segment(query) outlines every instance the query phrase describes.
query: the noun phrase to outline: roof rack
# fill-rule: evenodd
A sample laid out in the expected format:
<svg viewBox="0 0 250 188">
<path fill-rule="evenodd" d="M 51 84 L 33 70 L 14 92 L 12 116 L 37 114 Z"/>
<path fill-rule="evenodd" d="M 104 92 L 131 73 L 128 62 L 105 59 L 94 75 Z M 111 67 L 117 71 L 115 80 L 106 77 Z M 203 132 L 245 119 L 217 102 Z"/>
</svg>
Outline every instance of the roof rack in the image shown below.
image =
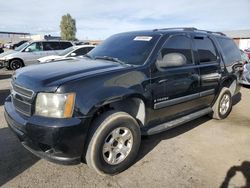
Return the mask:
<svg viewBox="0 0 250 188">
<path fill-rule="evenodd" d="M 197 30 L 197 28 L 191 27 L 174 27 L 172 28 L 165 28 L 155 29 L 152 31 L 165 30 L 179 30 L 188 31 L 192 31 Z"/>
<path fill-rule="evenodd" d="M 226 36 L 224 33 L 220 32 L 216 32 L 204 30 L 200 30 L 194 27 L 176 27 L 172 28 L 167 28 L 155 29 L 152 31 L 167 30 L 176 30 L 189 31 L 198 32 L 202 32 L 206 33 L 219 35 Z"/>
<path fill-rule="evenodd" d="M 206 33 L 219 35 L 226 36 L 224 33 L 220 32 L 216 32 L 204 30 L 197 30 L 198 32 L 202 32 Z"/>
</svg>

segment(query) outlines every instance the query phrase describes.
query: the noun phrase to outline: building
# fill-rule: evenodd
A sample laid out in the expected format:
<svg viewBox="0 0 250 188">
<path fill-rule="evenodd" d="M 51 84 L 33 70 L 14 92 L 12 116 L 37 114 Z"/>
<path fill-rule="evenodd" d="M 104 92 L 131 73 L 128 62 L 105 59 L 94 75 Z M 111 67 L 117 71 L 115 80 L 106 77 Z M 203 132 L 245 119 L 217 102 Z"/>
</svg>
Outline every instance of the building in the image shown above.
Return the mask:
<svg viewBox="0 0 250 188">
<path fill-rule="evenodd" d="M 233 38 L 236 44 L 237 44 L 240 49 L 244 50 L 250 48 L 250 30 L 234 30 L 230 31 L 226 31 L 222 32 L 225 33 L 228 37 Z"/>
<path fill-rule="evenodd" d="M 14 32 L 6 32 L 0 31 L 0 43 L 4 43 L 13 42 L 15 43 L 20 41 L 22 40 L 26 40 L 28 39 L 29 41 L 30 37 L 30 33 Z"/>
</svg>

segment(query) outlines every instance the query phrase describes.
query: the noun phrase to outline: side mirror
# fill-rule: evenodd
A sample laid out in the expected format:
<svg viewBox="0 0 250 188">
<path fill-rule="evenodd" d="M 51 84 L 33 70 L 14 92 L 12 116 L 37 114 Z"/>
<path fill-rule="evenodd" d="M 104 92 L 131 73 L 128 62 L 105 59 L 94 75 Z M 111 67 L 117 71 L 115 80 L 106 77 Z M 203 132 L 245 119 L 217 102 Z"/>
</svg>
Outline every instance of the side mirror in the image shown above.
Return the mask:
<svg viewBox="0 0 250 188">
<path fill-rule="evenodd" d="M 76 56 L 76 52 L 75 54 L 74 52 L 69 55 L 72 57 Z"/>
<path fill-rule="evenodd" d="M 31 49 L 30 48 L 26 48 L 25 51 L 26 52 L 31 52 Z"/>
<path fill-rule="evenodd" d="M 164 56 L 164 57 L 160 59 L 157 60 L 157 63 L 158 67 L 163 68 L 169 67 L 173 67 L 182 66 L 186 64 L 187 60 L 185 56 L 183 54 L 179 53 L 169 53 L 165 55 Z"/>
</svg>

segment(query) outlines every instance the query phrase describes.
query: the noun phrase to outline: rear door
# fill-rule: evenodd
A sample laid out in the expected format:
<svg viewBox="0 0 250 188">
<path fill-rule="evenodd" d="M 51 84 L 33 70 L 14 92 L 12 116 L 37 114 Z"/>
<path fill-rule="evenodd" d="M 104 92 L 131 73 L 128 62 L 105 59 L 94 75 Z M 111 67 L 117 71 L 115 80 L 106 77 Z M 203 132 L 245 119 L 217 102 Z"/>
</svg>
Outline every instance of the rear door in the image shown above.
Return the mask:
<svg viewBox="0 0 250 188">
<path fill-rule="evenodd" d="M 60 42 L 54 41 L 45 41 L 47 42 L 42 42 L 43 44 L 43 54 L 44 52 L 43 56 L 56 55 L 58 55 L 61 49 L 60 44 Z"/>
<path fill-rule="evenodd" d="M 195 58 L 199 68 L 200 74 L 200 85 L 199 89 L 200 95 L 203 99 L 202 101 L 204 105 L 209 106 L 212 102 L 215 96 L 216 90 L 217 90 L 219 85 L 219 81 L 221 78 L 220 63 L 221 59 L 220 58 L 217 50 L 213 41 L 209 36 L 205 35 L 193 35 L 194 48 L 194 52 Z"/>
</svg>

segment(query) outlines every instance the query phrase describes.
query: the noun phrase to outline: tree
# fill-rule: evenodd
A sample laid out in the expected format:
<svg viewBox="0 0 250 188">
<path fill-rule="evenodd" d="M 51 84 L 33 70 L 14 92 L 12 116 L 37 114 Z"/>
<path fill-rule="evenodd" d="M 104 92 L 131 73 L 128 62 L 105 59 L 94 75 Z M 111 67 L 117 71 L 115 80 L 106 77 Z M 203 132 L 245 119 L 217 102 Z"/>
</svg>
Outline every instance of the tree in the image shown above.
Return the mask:
<svg viewBox="0 0 250 188">
<path fill-rule="evenodd" d="M 76 38 L 75 39 L 76 31 L 76 23 L 75 19 L 72 18 L 70 14 L 65 14 L 67 15 L 63 15 L 61 21 L 60 25 L 61 33 L 61 38 L 65 40 L 75 40 Z"/>
</svg>

